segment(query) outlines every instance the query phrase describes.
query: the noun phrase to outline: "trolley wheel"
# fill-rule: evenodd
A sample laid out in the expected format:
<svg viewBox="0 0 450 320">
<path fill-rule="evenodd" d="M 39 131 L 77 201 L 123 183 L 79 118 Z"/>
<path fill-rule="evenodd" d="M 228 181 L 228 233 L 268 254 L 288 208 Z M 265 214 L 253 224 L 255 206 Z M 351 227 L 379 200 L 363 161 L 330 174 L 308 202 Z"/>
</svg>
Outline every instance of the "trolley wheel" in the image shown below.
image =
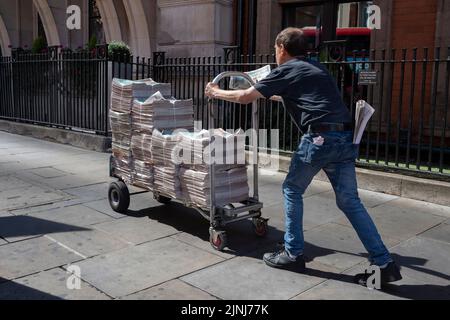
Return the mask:
<svg viewBox="0 0 450 320">
<path fill-rule="evenodd" d="M 156 194 L 154 194 L 154 199 L 158 202 L 162 204 L 169 204 L 172 200 L 171 198 L 165 197 L 159 194 L 154 193 Z"/>
<path fill-rule="evenodd" d="M 259 237 L 264 237 L 267 235 L 268 231 L 268 219 L 260 218 L 254 218 L 253 221 L 253 227 L 255 234 Z"/>
<path fill-rule="evenodd" d="M 130 202 L 130 196 L 129 191 L 126 185 L 123 181 L 118 181 L 120 182 L 115 182 L 111 183 L 109 188 L 108 195 L 110 205 L 113 210 L 118 213 L 125 214 L 129 208 Z"/>
<path fill-rule="evenodd" d="M 222 231 L 218 231 L 213 229 L 211 230 L 210 231 L 210 241 L 211 245 L 215 250 L 219 251 L 223 251 L 226 246 L 227 246 L 227 237 L 226 232 Z"/>
</svg>

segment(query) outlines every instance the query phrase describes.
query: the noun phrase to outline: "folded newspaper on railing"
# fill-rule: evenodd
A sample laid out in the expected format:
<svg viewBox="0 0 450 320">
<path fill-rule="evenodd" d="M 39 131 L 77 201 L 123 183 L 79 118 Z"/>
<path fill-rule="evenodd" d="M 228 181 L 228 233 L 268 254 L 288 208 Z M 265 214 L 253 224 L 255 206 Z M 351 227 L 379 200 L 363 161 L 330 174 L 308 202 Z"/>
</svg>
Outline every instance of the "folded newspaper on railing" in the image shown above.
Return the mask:
<svg viewBox="0 0 450 320">
<path fill-rule="evenodd" d="M 362 137 L 369 121 L 375 112 L 375 109 L 365 101 L 363 100 L 359 100 L 356 105 L 355 126 L 354 138 L 353 143 L 358 145 L 361 143 Z"/>
<path fill-rule="evenodd" d="M 267 65 L 259 69 L 248 72 L 245 73 L 250 76 L 255 83 L 259 82 L 265 78 L 269 75 L 271 71 L 271 65 Z M 246 79 L 242 77 L 237 76 L 235 77 L 231 77 L 229 87 L 233 90 L 240 90 L 238 89 L 244 90 L 250 88 L 251 86 Z"/>
</svg>

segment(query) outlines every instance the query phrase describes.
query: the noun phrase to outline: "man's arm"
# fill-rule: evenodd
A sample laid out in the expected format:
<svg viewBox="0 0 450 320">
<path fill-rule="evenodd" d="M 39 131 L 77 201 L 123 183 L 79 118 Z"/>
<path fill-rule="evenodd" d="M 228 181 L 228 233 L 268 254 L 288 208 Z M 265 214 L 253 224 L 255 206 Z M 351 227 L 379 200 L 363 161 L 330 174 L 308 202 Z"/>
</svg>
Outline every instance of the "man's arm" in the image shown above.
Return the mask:
<svg viewBox="0 0 450 320">
<path fill-rule="evenodd" d="M 223 90 L 218 87 L 220 86 L 210 83 L 206 86 L 205 95 L 210 98 L 218 99 L 223 100 L 234 103 L 243 104 L 248 104 L 258 99 L 265 97 L 260 93 L 253 87 L 245 90 Z"/>
</svg>

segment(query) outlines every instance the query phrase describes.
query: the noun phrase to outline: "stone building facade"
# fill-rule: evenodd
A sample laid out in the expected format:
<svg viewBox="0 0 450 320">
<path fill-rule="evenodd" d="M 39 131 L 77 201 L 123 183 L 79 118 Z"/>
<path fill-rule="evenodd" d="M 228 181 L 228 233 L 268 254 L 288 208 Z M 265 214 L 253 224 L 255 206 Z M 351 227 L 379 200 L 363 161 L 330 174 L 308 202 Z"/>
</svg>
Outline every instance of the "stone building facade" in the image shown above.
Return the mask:
<svg viewBox="0 0 450 320">
<path fill-rule="evenodd" d="M 48 45 L 54 45 L 73 48 L 84 47 L 88 42 L 92 34 L 96 34 L 99 42 L 123 41 L 129 45 L 134 55 L 144 57 L 150 57 L 153 51 L 165 51 L 174 56 L 207 56 L 220 54 L 223 47 L 231 45 L 233 41 L 233 0 L 67 0 L 0 0 L 0 45 L 3 55 L 9 55 L 12 47 L 30 47 L 35 39 L 40 35 L 45 36 Z M 66 11 L 70 5 L 78 5 L 81 9 L 81 30 L 69 30 L 65 24 L 69 16 Z"/>
<path fill-rule="evenodd" d="M 267 54 L 272 52 L 275 37 L 282 28 L 289 26 L 307 27 L 314 28 L 319 25 L 322 29 L 322 40 L 333 40 L 337 38 L 336 29 L 352 27 L 361 28 L 366 27 L 367 5 L 376 4 L 381 8 L 381 29 L 371 31 L 367 47 L 380 49 L 446 46 L 450 44 L 450 2 L 446 0 L 375 0 L 371 1 L 321 0 L 14 0 L 0 0 L 0 46 L 3 55 L 9 55 L 12 47 L 30 46 L 36 37 L 44 36 L 48 44 L 74 48 L 85 46 L 94 33 L 100 42 L 123 41 L 131 46 L 134 56 L 149 57 L 156 51 L 166 51 L 168 56 L 179 57 L 220 55 L 226 46 L 239 46 L 244 54 Z M 67 15 L 66 10 L 70 5 L 78 5 L 81 9 L 82 30 L 69 30 L 66 26 Z"/>
</svg>

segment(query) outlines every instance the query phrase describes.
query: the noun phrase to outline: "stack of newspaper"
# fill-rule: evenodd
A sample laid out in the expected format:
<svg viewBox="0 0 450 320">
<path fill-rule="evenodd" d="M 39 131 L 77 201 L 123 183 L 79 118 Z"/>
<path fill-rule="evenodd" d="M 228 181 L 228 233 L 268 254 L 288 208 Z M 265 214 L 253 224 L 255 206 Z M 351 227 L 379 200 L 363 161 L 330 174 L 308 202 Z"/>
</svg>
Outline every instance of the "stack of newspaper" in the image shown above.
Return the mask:
<svg viewBox="0 0 450 320">
<path fill-rule="evenodd" d="M 150 79 L 139 80 L 135 81 L 114 78 L 112 82 L 111 109 L 114 111 L 119 112 L 130 113 L 134 99 L 146 99 L 155 93 L 160 92 L 163 96 L 170 97 L 171 95 L 171 84 L 166 84 L 158 83 Z"/>
<path fill-rule="evenodd" d="M 162 132 L 155 130 L 152 139 L 152 151 L 154 167 L 154 183 L 155 189 L 165 195 L 178 199 L 182 199 L 179 177 L 180 164 L 176 154 L 177 147 L 179 142 L 179 136 L 170 132 Z"/>
<path fill-rule="evenodd" d="M 248 199 L 249 191 L 247 167 L 243 166 L 239 166 L 228 170 L 220 170 L 215 172 L 215 184 L 214 188 L 215 192 L 215 204 L 220 206 L 221 205 L 240 202 Z M 183 194 L 183 198 L 187 201 L 196 205 L 202 208 L 207 208 L 211 205 L 210 198 L 210 193 L 211 189 L 210 180 L 210 171 L 201 171 L 182 168 L 180 171 L 180 177 L 181 187 Z"/>
<path fill-rule="evenodd" d="M 134 99 L 147 99 L 157 92 L 165 96 L 171 96 L 171 85 L 157 83 L 151 79 L 147 79 L 135 81 L 117 79 L 113 79 L 111 93 L 110 123 L 112 134 L 112 141 L 113 163 L 116 174 L 128 183 L 132 183 L 135 174 L 138 179 L 150 177 L 148 170 L 151 163 L 151 151 L 147 140 L 143 135 L 132 140 L 135 131 L 132 119 L 132 109 Z M 134 164 L 133 154 L 142 163 Z"/>
<path fill-rule="evenodd" d="M 139 187 L 149 190 L 153 190 L 154 184 L 154 167 L 150 162 L 133 159 L 133 184 Z"/>
<path fill-rule="evenodd" d="M 194 126 L 194 115 L 193 100 L 186 100 L 166 99 L 161 92 L 157 92 L 149 98 L 145 100 L 139 99 L 135 100 L 132 112 L 133 125 L 135 131 L 151 134 L 155 130 L 168 130 L 183 129 L 192 130 Z"/>
<path fill-rule="evenodd" d="M 110 110 L 110 123 L 112 134 L 112 144 L 113 162 L 117 175 L 127 182 L 131 182 L 131 170 L 132 166 L 131 149 L 131 118 L 130 113 L 121 113 Z"/>
<path fill-rule="evenodd" d="M 131 140 L 131 149 L 133 158 L 133 178 L 134 184 L 138 186 L 143 188 L 153 190 L 154 176 L 153 178 L 154 173 L 152 159 L 151 147 L 152 143 L 152 135 L 138 134 L 134 133 Z"/>
<path fill-rule="evenodd" d="M 180 144 L 183 166 L 190 169 L 204 171 L 209 170 L 209 163 L 214 162 L 217 170 L 227 170 L 238 166 L 246 166 L 245 155 L 245 136 L 242 130 L 232 133 L 227 132 L 222 129 L 216 129 L 212 131 L 204 130 L 196 132 L 180 132 Z"/>
<path fill-rule="evenodd" d="M 129 150 L 131 141 L 131 130 L 132 132 L 131 124 L 131 120 L 130 113 L 121 113 L 110 110 L 110 124 L 112 133 L 113 147 L 123 148 Z"/>
<path fill-rule="evenodd" d="M 368 123 L 371 118 L 375 112 L 375 109 L 364 100 L 359 100 L 356 105 L 355 120 L 355 127 L 353 143 L 357 145 L 361 143 L 362 138 Z"/>
<path fill-rule="evenodd" d="M 152 146 L 152 137 L 151 135 L 143 134 L 138 134 L 134 133 L 131 140 L 131 148 L 133 156 L 133 158 L 141 161 L 145 161 L 151 163 L 152 161 L 152 154 L 151 150 Z"/>
<path fill-rule="evenodd" d="M 211 185 L 210 184 L 210 163 L 215 162 L 215 184 L 214 188 L 216 205 L 221 205 L 243 201 L 248 199 L 249 191 L 247 169 L 245 159 L 245 137 L 242 132 L 232 134 L 219 129 L 212 132 L 204 131 L 193 133 L 180 133 L 180 145 L 181 152 L 176 152 L 176 154 L 181 154 L 183 164 L 180 173 L 180 180 L 183 199 L 202 208 L 208 208 L 210 204 Z"/>
</svg>

